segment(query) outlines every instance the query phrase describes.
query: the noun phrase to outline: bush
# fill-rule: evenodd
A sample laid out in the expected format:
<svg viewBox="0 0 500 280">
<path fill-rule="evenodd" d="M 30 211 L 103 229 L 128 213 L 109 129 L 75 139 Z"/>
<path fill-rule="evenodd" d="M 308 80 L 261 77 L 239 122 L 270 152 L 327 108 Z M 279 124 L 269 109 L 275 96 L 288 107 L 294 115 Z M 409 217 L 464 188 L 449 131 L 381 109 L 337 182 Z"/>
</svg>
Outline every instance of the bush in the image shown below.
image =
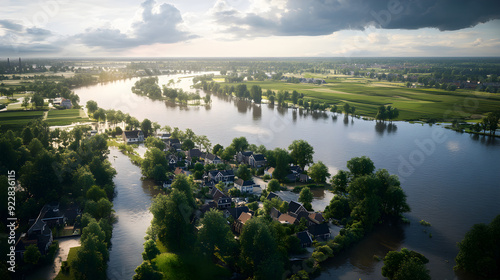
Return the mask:
<svg viewBox="0 0 500 280">
<path fill-rule="evenodd" d="M 61 265 L 61 270 L 63 274 L 69 274 L 71 268 L 68 262 L 69 261 L 63 261 Z"/>
<path fill-rule="evenodd" d="M 316 251 L 314 253 L 313 251 L 312 257 L 315 261 L 319 263 L 324 261 L 329 257 L 322 252 Z"/>
</svg>

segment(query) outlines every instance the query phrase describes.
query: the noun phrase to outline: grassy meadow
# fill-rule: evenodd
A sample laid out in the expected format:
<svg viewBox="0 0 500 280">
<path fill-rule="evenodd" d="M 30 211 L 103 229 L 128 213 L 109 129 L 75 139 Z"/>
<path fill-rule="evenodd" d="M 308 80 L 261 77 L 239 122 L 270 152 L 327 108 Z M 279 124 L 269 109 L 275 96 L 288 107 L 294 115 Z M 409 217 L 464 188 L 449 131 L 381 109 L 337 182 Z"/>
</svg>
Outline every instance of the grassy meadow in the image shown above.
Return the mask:
<svg viewBox="0 0 500 280">
<path fill-rule="evenodd" d="M 13 130 L 21 129 L 32 120 L 36 118 L 42 118 L 44 114 L 44 111 L 2 111 L 0 114 L 0 130 L 5 131 L 10 129 Z"/>
<path fill-rule="evenodd" d="M 72 123 L 81 122 L 86 122 L 90 120 L 85 116 L 85 115 L 82 109 L 65 109 L 63 110 L 50 110 L 48 113 L 47 120 L 46 118 L 47 122 L 50 126 L 54 126 L 71 125 Z"/>
<path fill-rule="evenodd" d="M 303 74 L 304 77 L 324 78 L 328 84 L 318 85 L 302 83 L 297 84 L 277 81 L 252 81 L 246 82 L 248 87 L 259 85 L 265 90 L 270 89 L 276 91 L 280 90 L 297 91 L 304 94 L 305 98 L 317 100 L 332 105 L 342 106 L 346 102 L 356 107 L 356 114 L 374 118 L 380 105 L 390 105 L 399 109 L 400 113 L 398 120 L 426 120 L 430 119 L 447 120 L 458 118 L 465 119 L 479 119 L 485 113 L 500 109 L 500 95 L 459 89 L 455 91 L 449 91 L 432 88 L 408 88 L 402 83 L 382 81 L 381 82 L 367 78 L 358 78 L 341 75 L 329 75 Z"/>
<path fill-rule="evenodd" d="M 69 273 L 67 274 L 66 274 L 61 271 L 59 271 L 58 275 L 53 279 L 56 280 L 72 280 L 77 278 L 74 275 L 74 268 L 71 267 L 71 264 L 77 257 L 78 252 L 81 247 L 72 247 L 74 248 L 70 248 L 68 255 L 67 261 L 70 265 L 71 268 Z"/>
</svg>

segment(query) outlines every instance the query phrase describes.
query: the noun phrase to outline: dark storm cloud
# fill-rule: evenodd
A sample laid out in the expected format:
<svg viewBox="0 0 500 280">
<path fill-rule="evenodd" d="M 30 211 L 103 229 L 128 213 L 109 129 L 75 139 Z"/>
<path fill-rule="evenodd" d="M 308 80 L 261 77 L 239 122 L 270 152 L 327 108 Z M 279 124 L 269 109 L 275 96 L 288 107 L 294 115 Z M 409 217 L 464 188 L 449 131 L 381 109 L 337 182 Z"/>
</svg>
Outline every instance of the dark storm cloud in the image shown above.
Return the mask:
<svg viewBox="0 0 500 280">
<path fill-rule="evenodd" d="M 142 20 L 133 24 L 133 31 L 131 35 L 126 34 L 117 29 L 102 28 L 90 29 L 84 33 L 76 35 L 79 40 L 87 46 L 117 49 L 121 49 L 143 45 L 148 45 L 156 43 L 174 43 L 197 37 L 186 32 L 178 30 L 178 25 L 183 21 L 179 10 L 172 5 L 168 4 L 160 4 L 158 13 L 153 13 L 153 9 L 155 4 L 155 0 L 147 0 L 140 5 L 143 7 Z"/>
<path fill-rule="evenodd" d="M 288 0 L 285 9 L 279 12 L 279 18 L 239 12 L 233 9 L 214 12 L 216 22 L 227 27 L 227 31 L 240 36 L 263 36 L 276 35 L 289 36 L 300 35 L 313 36 L 330 34 L 342 30 L 362 30 L 368 26 L 374 26 L 386 29 L 405 29 L 436 28 L 442 31 L 449 30 L 457 30 L 469 27 L 495 19 L 500 19 L 500 0 L 494 0 L 355 0 L 313 0 L 309 1 L 295 0 Z"/>
</svg>

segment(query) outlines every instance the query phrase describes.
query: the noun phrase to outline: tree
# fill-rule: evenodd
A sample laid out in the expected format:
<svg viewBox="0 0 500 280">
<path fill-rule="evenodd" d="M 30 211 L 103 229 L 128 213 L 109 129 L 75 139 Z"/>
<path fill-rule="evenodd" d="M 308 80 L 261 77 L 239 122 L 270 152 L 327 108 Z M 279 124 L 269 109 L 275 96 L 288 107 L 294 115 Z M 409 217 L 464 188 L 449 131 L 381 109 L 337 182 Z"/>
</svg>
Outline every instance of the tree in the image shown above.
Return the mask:
<svg viewBox="0 0 500 280">
<path fill-rule="evenodd" d="M 318 161 L 318 162 L 313 164 L 308 170 L 308 174 L 311 178 L 313 180 L 317 183 L 325 183 L 327 178 L 329 178 L 331 174 L 328 172 L 328 168 L 322 161 Z"/>
<path fill-rule="evenodd" d="M 305 187 L 301 190 L 298 201 L 302 203 L 303 203 L 304 207 L 310 211 L 312 210 L 312 206 L 311 204 L 313 199 L 313 195 L 311 191 L 308 187 Z"/>
<path fill-rule="evenodd" d="M 163 278 L 163 274 L 160 272 L 155 270 L 153 266 L 150 262 L 145 260 L 135 269 L 135 273 L 137 273 L 133 276 L 133 280 L 160 280 Z"/>
<path fill-rule="evenodd" d="M 267 189 L 268 191 L 273 192 L 280 191 L 280 184 L 278 180 L 274 179 L 272 179 L 268 184 Z"/>
<path fill-rule="evenodd" d="M 370 174 L 376 169 L 372 160 L 365 156 L 361 156 L 363 157 L 357 157 L 353 158 L 347 162 L 347 166 L 350 171 L 354 176 L 358 176 Z"/>
<path fill-rule="evenodd" d="M 242 137 L 233 138 L 231 146 L 233 146 L 236 152 L 241 152 L 245 151 L 248 147 L 249 146 L 248 142 L 246 138 L 242 136 Z"/>
<path fill-rule="evenodd" d="M 313 161 L 314 148 L 307 142 L 304 140 L 294 140 L 290 146 L 288 148 L 291 152 L 290 151 L 290 155 L 294 163 L 300 166 L 303 171 L 305 167 L 305 166 L 311 164 Z"/>
<path fill-rule="evenodd" d="M 253 218 L 246 223 L 240 236 L 241 251 L 240 258 L 242 262 L 242 268 L 244 272 L 250 275 L 254 275 L 255 279 L 279 279 L 282 277 L 284 270 L 284 263 L 282 257 L 279 253 L 278 248 L 278 243 L 272 233 L 272 231 L 268 225 L 264 220 L 257 218 Z"/>
<path fill-rule="evenodd" d="M 209 256 L 214 257 L 215 254 L 225 257 L 231 256 L 236 248 L 236 243 L 227 222 L 222 213 L 222 212 L 213 209 L 206 213 L 201 221 L 202 226 L 198 233 L 198 240 L 200 243 L 202 248 Z"/>
<path fill-rule="evenodd" d="M 189 139 L 185 139 L 187 140 L 184 140 L 181 146 L 181 147 L 183 150 L 188 151 L 194 148 L 195 147 L 195 143 L 191 140 Z"/>
<path fill-rule="evenodd" d="M 107 198 L 107 194 L 106 193 L 103 189 L 96 185 L 93 185 L 86 193 L 86 195 L 87 199 L 92 200 L 96 202 L 100 200 L 102 198 Z"/>
<path fill-rule="evenodd" d="M 262 91 L 261 87 L 257 85 L 253 85 L 250 90 L 250 93 L 251 97 L 255 103 L 259 104 L 261 103 L 262 95 Z"/>
<path fill-rule="evenodd" d="M 169 251 L 176 252 L 186 251 L 192 243 L 194 237 L 192 227 L 190 223 L 190 219 L 193 209 L 188 202 L 184 193 L 178 189 L 174 188 L 172 192 L 168 195 L 157 195 L 153 200 L 150 210 L 153 215 L 152 225 L 156 227 L 158 232 L 158 239 L 166 246 Z"/>
<path fill-rule="evenodd" d="M 106 119 L 106 111 L 104 109 L 100 108 L 98 108 L 93 114 L 94 119 L 96 119 L 98 121 L 105 121 Z"/>
<path fill-rule="evenodd" d="M 299 94 L 295 89 L 292 93 L 292 101 L 295 106 L 298 102 L 299 96 Z"/>
<path fill-rule="evenodd" d="M 157 246 L 155 241 L 151 239 L 148 239 L 144 244 L 144 251 L 142 254 L 143 260 L 148 261 L 149 261 L 153 260 L 156 256 L 160 254 L 160 251 Z"/>
<path fill-rule="evenodd" d="M 289 164 L 291 160 L 290 156 L 286 150 L 280 148 L 276 148 L 276 149 L 267 153 L 267 157 L 269 162 L 269 165 L 275 167 L 275 169 L 272 175 L 273 178 L 278 180 L 279 181 L 283 181 L 288 173 L 289 173 L 289 168 L 290 170 Z"/>
<path fill-rule="evenodd" d="M 97 102 L 93 101 L 94 100 L 91 100 L 87 101 L 86 105 L 88 112 L 92 114 L 96 111 L 97 111 L 98 107 L 98 106 Z"/>
<path fill-rule="evenodd" d="M 482 223 L 473 225 L 462 241 L 458 243 L 459 251 L 455 259 L 457 264 L 455 269 L 462 269 L 468 272 L 487 278 L 493 278 L 496 276 L 500 275 L 500 239 L 498 238 L 500 235 L 500 215 L 497 215 L 489 225 L 484 224 Z"/>
<path fill-rule="evenodd" d="M 409 280 L 413 279 L 417 280 L 421 279 L 423 280 L 430 279 L 429 271 L 425 268 L 425 264 L 429 262 L 427 258 L 421 254 L 417 252 L 402 248 L 400 252 L 396 251 L 392 251 L 388 252 L 384 259 L 384 265 L 382 268 L 382 275 L 392 280 Z"/>
<path fill-rule="evenodd" d="M 36 244 L 30 244 L 26 249 L 26 250 L 23 255 L 23 258 L 25 262 L 31 264 L 36 265 L 38 262 L 41 256 L 41 254 Z"/>
<path fill-rule="evenodd" d="M 35 106 L 38 109 L 44 106 L 44 100 L 41 94 L 37 93 L 36 93 L 32 95 L 31 101 Z"/>
<path fill-rule="evenodd" d="M 28 107 L 30 103 L 30 99 L 28 97 L 24 97 L 23 101 L 21 105 L 24 109 L 28 109 L 26 108 Z"/>
<path fill-rule="evenodd" d="M 196 207 L 196 204 L 193 195 L 194 183 L 192 180 L 192 178 L 188 178 L 185 174 L 180 174 L 175 176 L 175 178 L 171 186 L 174 189 L 181 191 L 184 195 L 190 207 Z"/>
<path fill-rule="evenodd" d="M 158 147 L 154 147 L 147 150 L 144 156 L 144 158 L 141 164 L 141 170 L 143 175 L 148 178 L 153 178 L 153 171 L 154 169 L 158 164 L 162 166 L 166 169 L 168 165 L 168 162 L 165 156 L 164 152 L 157 148 Z"/>
<path fill-rule="evenodd" d="M 144 134 L 148 136 L 152 134 L 153 131 L 152 122 L 148 119 L 147 118 L 142 121 L 140 126 L 142 131 L 144 132 Z"/>
<path fill-rule="evenodd" d="M 162 140 L 156 137 L 152 136 L 148 136 L 145 141 L 145 146 L 149 148 L 155 147 L 162 151 L 165 149 L 166 145 Z"/>
<path fill-rule="evenodd" d="M 224 150 L 221 154 L 221 159 L 225 160 L 226 161 L 230 161 L 236 153 L 236 152 L 235 148 L 231 145 L 224 149 Z"/>
<path fill-rule="evenodd" d="M 219 155 L 220 156 L 224 149 L 222 145 L 218 144 L 216 144 L 213 148 L 212 153 L 216 155 Z"/>
<path fill-rule="evenodd" d="M 347 117 L 351 111 L 350 110 L 350 105 L 347 103 L 346 102 L 343 106 L 344 112 Z"/>
<path fill-rule="evenodd" d="M 247 165 L 243 164 L 239 165 L 236 175 L 241 179 L 245 181 L 249 180 L 252 178 L 252 174 L 251 174 L 250 170 Z"/>
</svg>

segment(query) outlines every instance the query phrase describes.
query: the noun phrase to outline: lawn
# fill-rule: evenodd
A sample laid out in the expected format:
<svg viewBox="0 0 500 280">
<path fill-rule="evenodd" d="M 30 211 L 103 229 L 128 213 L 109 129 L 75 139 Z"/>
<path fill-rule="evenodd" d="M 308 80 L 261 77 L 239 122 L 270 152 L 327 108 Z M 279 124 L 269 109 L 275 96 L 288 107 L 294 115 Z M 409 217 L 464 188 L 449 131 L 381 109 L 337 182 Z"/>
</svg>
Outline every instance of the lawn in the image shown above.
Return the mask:
<svg viewBox="0 0 500 280">
<path fill-rule="evenodd" d="M 317 100 L 331 105 L 336 104 L 341 106 L 346 102 L 355 106 L 357 114 L 374 118 L 380 105 L 390 105 L 399 109 L 400 113 L 399 120 L 415 120 L 432 119 L 443 120 L 447 119 L 476 117 L 500 109 L 500 95 L 458 89 L 454 92 L 439 89 L 421 88 L 407 88 L 401 83 L 384 81 L 380 82 L 367 78 L 337 77 L 328 81 L 334 81 L 321 85 L 317 85 L 301 83 L 297 84 L 277 81 L 253 81 L 247 82 L 249 88 L 255 84 L 260 85 L 264 91 L 268 89 L 276 91 L 280 90 L 297 91 L 304 94 L 305 98 Z"/>
<path fill-rule="evenodd" d="M 75 278 L 75 276 L 73 274 L 73 268 L 71 268 L 69 274 L 64 274 L 61 270 L 58 274 L 54 279 L 55 280 L 74 280 Z M 71 266 L 72 261 L 76 259 L 77 257 L 78 249 L 79 251 L 80 247 L 72 247 L 74 248 L 70 248 L 68 255 L 67 261 L 70 265 Z"/>
<path fill-rule="evenodd" d="M 42 118 L 45 111 L 2 111 L 0 114 L 0 130 L 5 131 L 10 129 L 15 130 L 21 129 L 32 120 L 36 118 Z"/>
<path fill-rule="evenodd" d="M 200 254 L 189 253 L 181 254 L 175 254 L 166 252 L 167 250 L 160 241 L 157 241 L 157 246 L 162 253 L 153 260 L 156 264 L 158 268 L 164 275 L 163 279 L 177 279 L 184 280 L 195 279 L 228 279 L 231 275 L 230 271 L 220 266 L 216 265 L 209 259 Z"/>
<path fill-rule="evenodd" d="M 79 122 L 86 122 L 90 120 L 82 115 L 82 110 L 80 109 L 66 109 L 64 110 L 51 110 L 48 112 L 47 121 L 50 126 L 54 126 L 71 125 L 72 123 Z"/>
<path fill-rule="evenodd" d="M 228 279 L 231 275 L 230 271 L 220 266 L 213 264 L 211 260 L 205 258 L 199 254 L 193 254 L 179 255 L 171 253 L 162 253 L 153 260 L 156 264 L 158 268 L 164 275 L 163 279 L 189 280 L 192 279 Z"/>
</svg>

